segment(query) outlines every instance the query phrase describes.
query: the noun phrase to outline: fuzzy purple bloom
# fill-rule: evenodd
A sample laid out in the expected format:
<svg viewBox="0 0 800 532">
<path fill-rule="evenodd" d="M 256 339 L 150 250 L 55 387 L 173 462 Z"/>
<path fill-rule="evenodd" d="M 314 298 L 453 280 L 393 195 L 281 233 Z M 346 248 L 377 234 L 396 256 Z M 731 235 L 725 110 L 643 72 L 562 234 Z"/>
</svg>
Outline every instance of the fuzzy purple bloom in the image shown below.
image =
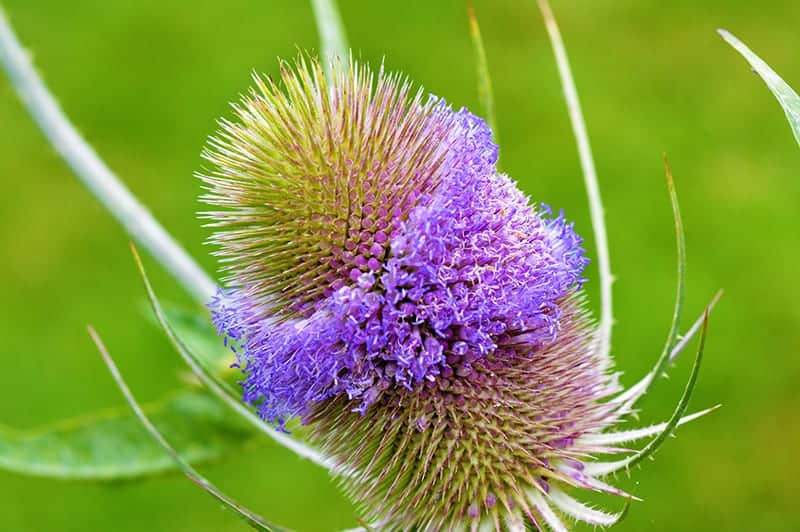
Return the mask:
<svg viewBox="0 0 800 532">
<path fill-rule="evenodd" d="M 429 379 L 470 374 L 472 363 L 497 350 L 497 337 L 510 334 L 533 347 L 554 341 L 559 329 L 559 300 L 579 286 L 586 261 L 579 238 L 562 216 L 553 219 L 547 209 L 536 212 L 511 180 L 496 171 L 497 147 L 491 140 L 491 132 L 482 120 L 463 109 L 445 117 L 449 133 L 443 141 L 448 147 L 440 184 L 427 194 L 415 193 L 417 203 L 386 238 L 389 249 L 354 257 L 351 271 L 331 284 L 339 287 L 315 302 L 311 314 L 281 323 L 246 318 L 259 315 L 239 289 L 212 304 L 215 325 L 229 338 L 239 342 L 238 357 L 246 372 L 245 401 L 258 403 L 262 417 L 280 425 L 293 416 L 306 416 L 313 404 L 341 394 L 354 401 L 354 408 L 363 413 L 388 387 L 414 388 Z"/>
<path fill-rule="evenodd" d="M 332 66 L 329 81 L 318 63 L 301 60 L 295 69 L 282 65 L 282 85 L 256 77 L 256 88 L 235 107 L 236 121 L 226 122 L 205 155 L 215 168 L 201 177 L 209 188 L 204 200 L 221 209 L 207 214 L 213 225 L 227 283 L 210 304 L 214 323 L 236 355 L 244 375 L 244 400 L 256 407 L 262 418 L 284 430 L 293 417 L 308 425 L 307 438 L 337 464 L 336 474 L 366 520 L 386 530 L 565 530 L 563 515 L 603 527 L 617 522 L 624 513 L 609 514 L 583 504 L 568 493 L 573 488 L 632 497 L 600 479 L 650 456 L 676 424 L 707 412 L 680 419 L 686 405 L 684 399 L 668 425 L 605 433 L 628 415 L 660 370 L 656 370 L 626 392 L 620 390 L 603 336 L 584 307 L 583 274 L 587 259 L 572 224 L 543 204 L 534 208 L 512 180 L 497 170 L 498 149 L 485 122 L 464 109 L 454 111 L 438 98 L 411 94 L 409 84 L 381 70 L 377 76 L 356 63 Z M 629 452 L 622 444 L 660 433 L 642 452 L 615 462 L 592 457 Z M 680 250 L 683 236 L 673 193 Z M 693 386 L 702 352 L 702 339 L 691 380 Z M 676 341 L 671 335 L 662 362 Z"/>
</svg>

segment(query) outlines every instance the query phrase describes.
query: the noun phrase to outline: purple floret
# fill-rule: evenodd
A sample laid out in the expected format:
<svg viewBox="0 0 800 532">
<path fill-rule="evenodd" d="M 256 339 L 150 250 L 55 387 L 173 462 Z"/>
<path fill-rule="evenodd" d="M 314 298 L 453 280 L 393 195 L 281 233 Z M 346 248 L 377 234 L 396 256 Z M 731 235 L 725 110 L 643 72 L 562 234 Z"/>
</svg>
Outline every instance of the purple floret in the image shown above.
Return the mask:
<svg viewBox="0 0 800 532">
<path fill-rule="evenodd" d="M 417 388 L 422 382 L 455 375 L 468 379 L 475 361 L 496 352 L 499 341 L 524 344 L 532 351 L 556 339 L 559 331 L 559 301 L 580 286 L 586 261 L 579 237 L 561 214 L 555 218 L 545 205 L 536 211 L 510 178 L 496 173 L 497 147 L 492 141 L 490 130 L 482 120 L 463 109 L 454 115 L 444 181 L 431 193 L 423 197 L 389 236 L 388 254 L 366 271 L 354 270 L 344 284 L 316 303 L 312 316 L 274 324 L 247 318 L 264 313 L 253 312 L 246 300 L 238 300 L 235 290 L 211 304 L 218 329 L 237 343 L 240 363 L 246 372 L 244 400 L 258 405 L 263 418 L 282 426 L 290 416 L 306 416 L 313 404 L 341 395 L 353 401 L 353 408 L 363 413 L 389 387 Z"/>
</svg>

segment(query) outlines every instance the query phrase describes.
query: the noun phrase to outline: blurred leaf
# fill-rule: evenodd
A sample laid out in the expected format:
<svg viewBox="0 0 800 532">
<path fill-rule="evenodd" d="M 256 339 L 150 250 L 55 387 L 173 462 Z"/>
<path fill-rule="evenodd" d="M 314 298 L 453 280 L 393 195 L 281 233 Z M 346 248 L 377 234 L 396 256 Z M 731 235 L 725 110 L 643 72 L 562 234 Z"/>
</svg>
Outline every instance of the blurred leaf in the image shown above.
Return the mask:
<svg viewBox="0 0 800 532">
<path fill-rule="evenodd" d="M 726 30 L 720 29 L 719 34 L 748 61 L 754 70 L 764 81 L 777 99 L 784 111 L 794 134 L 796 140 L 800 145 L 800 97 L 770 66 L 754 53 L 742 42 Z"/>
<path fill-rule="evenodd" d="M 179 469 L 146 432 L 134 415 L 128 411 L 110 411 L 91 416 L 66 420 L 50 427 L 23 432 L 0 426 L 0 468 L 23 474 L 79 480 L 109 480 L 140 477 Z M 220 402 L 204 392 L 181 392 L 165 400 L 145 406 L 146 411 L 160 431 L 168 437 L 187 461 L 194 463 L 221 458 L 253 440 L 254 431 L 228 412 Z"/>
<path fill-rule="evenodd" d="M 223 504 L 224 508 L 232 510 L 239 517 L 254 529 L 267 532 L 282 530 L 267 522 L 220 491 L 209 481 L 199 474 L 183 456 L 167 441 L 163 435 L 150 419 L 136 400 L 123 378 L 112 358 L 96 331 L 89 325 L 88 330 L 111 374 L 135 416 L 152 439 L 172 461 L 186 476 L 210 495 Z"/>
</svg>

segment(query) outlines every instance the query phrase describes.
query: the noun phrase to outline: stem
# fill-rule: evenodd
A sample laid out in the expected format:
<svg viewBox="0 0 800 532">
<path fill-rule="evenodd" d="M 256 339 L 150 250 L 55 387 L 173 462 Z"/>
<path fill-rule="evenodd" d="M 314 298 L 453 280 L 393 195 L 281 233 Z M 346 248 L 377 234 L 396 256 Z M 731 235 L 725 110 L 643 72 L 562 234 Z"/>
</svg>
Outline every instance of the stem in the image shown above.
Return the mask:
<svg viewBox="0 0 800 532">
<path fill-rule="evenodd" d="M 320 37 L 321 55 L 326 76 L 330 81 L 331 75 L 331 66 L 337 59 L 343 62 L 347 61 L 348 47 L 346 35 L 335 0 L 312 0 L 312 6 Z"/>
<path fill-rule="evenodd" d="M 611 271 L 607 235 L 602 204 L 596 172 L 586 127 L 565 48 L 552 11 L 547 0 L 539 0 L 539 6 L 544 18 L 553 49 L 577 145 L 589 202 L 590 214 L 597 250 L 601 298 L 601 313 L 598 339 L 599 351 L 604 358 L 609 355 L 613 322 L 612 288 L 613 278 Z"/>
<path fill-rule="evenodd" d="M 101 159 L 70 122 L 35 70 L 28 56 L 15 35 L 1 7 L 0 9 L 0 62 L 8 74 L 10 81 L 26 108 L 54 148 L 84 184 L 122 225 L 132 238 L 146 248 L 163 267 L 200 303 L 208 303 L 215 291 L 215 283 L 133 195 Z"/>
<path fill-rule="evenodd" d="M 467 1 L 467 8 L 471 37 L 476 65 L 476 69 L 478 80 L 478 91 L 481 109 L 485 119 L 493 134 L 493 140 L 495 144 L 500 144 L 498 134 L 498 130 L 496 121 L 493 91 L 488 66 L 488 62 L 477 18 L 470 0 Z"/>
</svg>

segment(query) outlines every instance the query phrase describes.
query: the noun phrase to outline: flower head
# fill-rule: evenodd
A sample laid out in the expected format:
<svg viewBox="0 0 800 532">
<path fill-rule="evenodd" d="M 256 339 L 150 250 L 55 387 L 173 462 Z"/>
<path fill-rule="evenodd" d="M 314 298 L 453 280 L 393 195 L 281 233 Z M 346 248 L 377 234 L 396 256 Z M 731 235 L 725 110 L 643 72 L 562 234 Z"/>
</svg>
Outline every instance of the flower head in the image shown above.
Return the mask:
<svg viewBox="0 0 800 532">
<path fill-rule="evenodd" d="M 296 68 L 283 65 L 280 84 L 256 77 L 257 88 L 244 98 L 205 154 L 214 169 L 202 177 L 209 188 L 205 200 L 220 210 L 209 213 L 229 285 L 211 304 L 216 325 L 235 350 L 245 374 L 243 399 L 257 406 L 262 417 L 280 427 L 295 416 L 311 426 L 311 438 L 341 465 L 342 483 L 367 517 L 389 529 L 509 528 L 558 522 L 550 506 L 597 524 L 607 524 L 610 517 L 580 504 L 562 491 L 567 485 L 621 494 L 595 477 L 583 466 L 588 454 L 607 451 L 590 437 L 617 422 L 621 404 L 605 400 L 618 390 L 606 357 L 597 352 L 596 328 L 582 305 L 582 275 L 587 259 L 572 225 L 543 205 L 534 208 L 512 180 L 496 169 L 498 149 L 485 122 L 464 109 L 454 111 L 443 100 L 413 92 L 402 78 L 357 65 L 336 68 L 327 82 L 318 63 L 300 59 Z"/>
</svg>

